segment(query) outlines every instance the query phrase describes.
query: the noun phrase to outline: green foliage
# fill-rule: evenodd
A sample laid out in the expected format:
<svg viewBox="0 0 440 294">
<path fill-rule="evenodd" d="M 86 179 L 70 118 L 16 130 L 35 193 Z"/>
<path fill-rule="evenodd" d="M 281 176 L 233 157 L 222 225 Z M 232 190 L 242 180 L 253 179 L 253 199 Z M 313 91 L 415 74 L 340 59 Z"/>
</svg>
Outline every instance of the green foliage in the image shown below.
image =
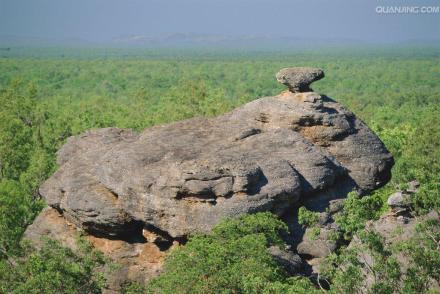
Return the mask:
<svg viewBox="0 0 440 294">
<path fill-rule="evenodd" d="M 11 180 L 2 180 L 0 183 L 0 260 L 16 254 L 20 252 L 20 248 L 19 243 L 22 235 L 25 229 L 33 220 L 43 206 L 42 201 L 36 201 L 30 197 L 26 190 L 21 186 L 19 182 Z"/>
<path fill-rule="evenodd" d="M 319 213 L 310 211 L 306 208 L 303 206 L 299 208 L 298 213 L 298 220 L 299 224 L 305 227 L 311 227 L 317 224 L 317 223 L 319 219 Z"/>
<path fill-rule="evenodd" d="M 3 293 L 67 293 L 100 293 L 105 281 L 102 274 L 95 270 L 104 265 L 105 261 L 102 255 L 94 250 L 84 241 L 78 241 L 79 253 L 74 253 L 69 249 L 62 247 L 56 242 L 52 240 L 47 240 L 41 250 L 36 251 L 30 247 L 24 257 L 11 261 L 0 261 L 0 292 Z M 10 266 L 8 262 L 14 263 Z"/>
<path fill-rule="evenodd" d="M 396 161 L 399 162 L 399 160 L 405 152 L 406 146 L 410 141 L 410 137 L 414 135 L 416 129 L 410 125 L 406 124 L 402 124 L 398 126 L 391 128 L 384 128 L 379 124 L 373 122 L 370 127 L 381 139 L 387 147 L 388 149 L 393 155 Z"/>
<path fill-rule="evenodd" d="M 420 120 L 415 126 L 404 125 L 390 129 L 385 129 L 378 126 L 374 128 L 380 137 L 393 154 L 396 160 L 396 164 L 393 170 L 393 179 L 391 185 L 397 186 L 401 188 L 409 181 L 416 179 L 421 183 L 420 189 L 414 198 L 415 209 L 419 213 L 425 213 L 433 209 L 438 211 L 440 207 L 440 119 L 437 113 L 433 113 L 429 111 Z"/>
<path fill-rule="evenodd" d="M 331 281 L 331 292 L 336 293 L 358 293 L 358 289 L 364 280 L 362 272 L 363 264 L 358 260 L 357 251 L 351 249 L 345 249 L 342 254 L 333 253 L 326 257 L 325 263 L 322 267 L 322 271 L 327 279 Z"/>
<path fill-rule="evenodd" d="M 344 236 L 345 239 L 350 240 L 351 238 L 358 230 L 363 229 L 367 220 L 375 219 L 379 217 L 381 213 L 381 210 L 384 204 L 383 200 L 378 193 L 374 193 L 370 196 L 360 197 L 356 192 L 352 192 L 348 194 L 348 195 L 344 203 L 343 210 L 335 216 L 335 220 Z"/>
<path fill-rule="evenodd" d="M 363 245 L 361 251 L 370 253 L 372 260 L 372 264 L 369 264 L 368 258 L 364 258 L 363 261 L 366 266 L 365 269 L 369 270 L 374 278 L 374 280 L 371 291 L 374 293 L 395 293 L 399 288 L 399 280 L 401 275 L 400 266 L 395 257 L 393 256 L 391 251 L 386 248 L 382 237 L 376 233 L 367 231 L 360 231 L 358 235 L 360 240 Z"/>
<path fill-rule="evenodd" d="M 352 248 L 343 250 L 339 255 L 333 254 L 326 259 L 327 264 L 324 267 L 324 273 L 332 283 L 331 292 L 338 293 L 362 293 L 366 286 L 366 275 L 372 277 L 371 284 L 371 293 L 387 293 L 391 294 L 398 291 L 401 274 L 400 265 L 390 251 L 384 247 L 383 238 L 376 233 L 363 230 L 358 232 L 358 244 Z"/>
<path fill-rule="evenodd" d="M 254 235 L 263 234 L 266 241 L 265 245 L 282 245 L 283 241 L 280 236 L 288 231 L 287 225 L 272 214 L 268 212 L 248 215 L 246 217 L 236 218 L 225 220 L 216 225 L 213 230 L 213 235 L 220 236 L 225 239 L 237 239 L 247 235 Z"/>
<path fill-rule="evenodd" d="M 175 252 L 168 258 L 165 268 L 165 273 L 159 278 L 151 283 L 150 288 L 156 292 L 171 292 L 174 288 L 177 292 L 188 293 L 240 292 L 252 287 L 255 291 L 262 291 L 266 281 L 276 281 L 282 277 L 270 255 L 266 251 L 266 240 L 262 234 L 254 234 L 235 239 L 222 240 L 211 236 L 194 236 L 186 246 Z"/>
<path fill-rule="evenodd" d="M 315 290 L 311 283 L 302 279 L 287 280 L 284 272 L 275 262 L 267 250 L 268 247 L 275 244 L 282 245 L 280 234 L 286 230 L 286 225 L 269 213 L 258 213 L 253 215 L 248 215 L 235 219 L 228 219 L 216 226 L 211 234 L 205 235 L 195 235 L 190 238 L 187 244 L 174 251 L 166 260 L 164 273 L 149 284 L 148 291 L 154 293 L 170 293 L 174 292 L 183 293 L 283 293 L 286 289 L 293 293 L 299 293 L 304 289 L 311 291 Z"/>
<path fill-rule="evenodd" d="M 55 167 L 53 155 L 48 152 L 43 148 L 38 147 L 33 150 L 31 157 L 29 159 L 29 164 L 27 169 L 23 172 L 20 175 L 19 181 L 26 191 L 35 197 L 39 186 L 53 171 Z"/>
<path fill-rule="evenodd" d="M 339 254 L 332 254 L 327 258 L 323 268 L 323 273 L 331 282 L 331 292 L 338 293 L 364 293 L 366 276 L 372 277 L 370 293 L 426 293 L 433 289 L 429 288 L 430 283 L 440 280 L 440 271 L 438 265 L 440 261 L 440 254 L 439 247 L 440 239 L 439 224 L 438 220 L 425 220 L 418 224 L 416 234 L 406 241 L 398 241 L 388 246 L 379 234 L 371 231 L 361 230 L 357 232 L 357 238 L 354 245 L 340 250 Z M 398 256 L 404 256 L 408 260 L 402 265 L 398 260 Z M 403 267 L 407 268 L 404 272 Z"/>
<path fill-rule="evenodd" d="M 321 233 L 321 229 L 318 227 L 313 227 L 306 233 L 309 234 L 310 239 L 312 240 L 316 240 L 319 236 Z"/>
<path fill-rule="evenodd" d="M 37 90 L 34 84 L 24 85 L 15 79 L 9 88 L 0 90 L 0 128 L 0 259 L 18 253 L 20 247 L 18 243 L 25 229 L 43 206 L 42 202 L 35 198 L 38 185 L 54 170 L 53 154 L 49 154 L 40 139 L 40 127 L 43 122 L 39 114 L 37 96 Z"/>
<path fill-rule="evenodd" d="M 407 145 L 401 160 L 404 164 L 406 170 L 403 174 L 406 179 L 416 179 L 420 181 L 421 185 L 421 189 L 415 196 L 415 204 L 416 210 L 420 213 L 426 212 L 433 209 L 439 211 L 440 209 L 440 118 L 437 114 L 431 116 L 427 116 L 422 122 L 410 139 L 410 141 Z"/>
<path fill-rule="evenodd" d="M 439 266 L 440 262 L 440 252 L 439 248 L 440 240 L 440 224 L 438 220 L 426 220 L 417 225 L 417 235 L 408 241 L 399 243 L 395 247 L 395 251 L 399 252 L 410 257 L 411 263 L 403 282 L 404 282 L 403 291 L 406 293 L 422 293 L 428 290 L 429 281 L 440 281 L 440 270 Z"/>
<path fill-rule="evenodd" d="M 267 283 L 261 293 L 270 294 L 282 294 L 286 293 L 293 294 L 301 294 L 308 293 L 313 294 L 322 293 L 322 291 L 316 289 L 312 283 L 307 279 L 303 277 L 288 277 L 284 282 L 276 281 L 278 282 Z M 245 293 L 260 293 L 253 290 L 254 289 L 249 289 L 249 291 L 245 291 Z"/>
<path fill-rule="evenodd" d="M 274 75 L 280 68 L 288 66 L 318 66 L 324 69 L 328 78 L 316 83 L 314 89 L 338 100 L 373 128 L 393 154 L 396 160 L 391 183 L 378 191 L 362 198 L 350 193 L 343 212 L 336 219 L 347 240 L 363 229 L 366 220 L 375 218 L 386 209 L 386 198 L 397 188 L 414 179 L 421 183 L 421 188 L 415 195 L 415 209 L 418 214 L 440 209 L 440 112 L 438 96 L 440 89 L 440 63 L 437 50 L 385 50 L 350 52 L 310 52 L 243 54 L 190 53 L 185 59 L 176 56 L 174 51 L 157 52 L 105 50 L 104 59 L 97 51 L 60 49 L 49 50 L 33 49 L 32 54 L 38 53 L 40 58 L 0 58 L 0 198 L 0 260 L 2 267 L 21 253 L 19 242 L 26 226 L 31 222 L 43 205 L 38 199 L 37 188 L 56 168 L 55 154 L 69 136 L 78 134 L 89 128 L 110 127 L 132 128 L 138 131 L 150 126 L 196 116 L 211 116 L 221 114 L 255 98 L 279 93 L 284 87 L 276 83 Z M 213 235 L 194 237 L 194 244 L 211 244 L 206 248 L 216 253 L 211 256 L 217 261 L 224 260 L 234 265 L 234 275 L 243 270 L 243 279 L 231 280 L 232 271 L 219 271 L 225 280 L 218 281 L 211 275 L 208 280 L 212 283 L 230 283 L 248 293 L 256 289 L 272 293 L 296 292 L 303 293 L 310 287 L 307 280 L 279 278 L 281 274 L 264 254 L 257 258 L 253 255 L 268 244 L 281 244 L 278 232 L 286 229 L 267 216 L 223 223 Z M 416 292 L 425 287 L 427 277 L 436 276 L 433 262 L 437 261 L 428 232 L 425 244 L 419 247 L 407 243 L 407 254 L 416 254 L 414 267 L 409 270 L 405 290 Z M 353 293 L 361 280 L 360 269 L 353 259 L 347 263 L 347 275 L 333 275 L 333 281 L 339 293 Z M 262 266 L 262 274 L 254 275 L 236 261 L 241 258 L 247 260 L 249 268 L 254 265 Z M 306 226 L 312 226 L 316 222 L 312 213 L 301 211 L 301 222 Z M 232 261 L 223 252 L 233 252 L 229 242 L 240 248 L 246 245 L 242 253 L 231 253 Z M 29 56 L 25 49 L 12 49 L 14 56 Z M 377 283 L 377 292 L 389 291 L 388 285 Z M 200 251 L 204 259 L 210 252 Z M 212 237 L 225 233 L 224 239 Z M 7 284 L 1 276 L 0 285 Z M 132 291 L 139 292 L 133 284 Z M 129 54 L 123 59 L 120 54 Z"/>
<path fill-rule="evenodd" d="M 21 172 L 26 169 L 29 163 L 29 159 L 33 146 L 33 132 L 35 121 L 36 121 L 33 110 L 36 106 L 35 95 L 35 87 L 30 87 L 25 93 L 22 89 L 19 81 L 13 81 L 11 87 L 0 92 L 0 104 L 2 107 L 0 110 L 0 179 L 6 178 L 11 179 L 18 179 Z"/>
<path fill-rule="evenodd" d="M 145 285 L 142 284 L 138 282 L 128 282 L 123 285 L 122 286 L 121 293 L 126 294 L 133 294 L 146 293 L 147 290 Z"/>
</svg>

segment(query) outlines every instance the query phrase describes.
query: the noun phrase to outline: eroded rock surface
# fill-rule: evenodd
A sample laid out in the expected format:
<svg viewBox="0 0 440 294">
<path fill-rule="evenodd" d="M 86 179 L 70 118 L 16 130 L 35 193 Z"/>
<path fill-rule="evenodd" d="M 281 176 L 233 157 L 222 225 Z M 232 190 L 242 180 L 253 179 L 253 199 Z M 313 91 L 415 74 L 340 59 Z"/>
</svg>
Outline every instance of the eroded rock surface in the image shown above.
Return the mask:
<svg viewBox="0 0 440 294">
<path fill-rule="evenodd" d="M 400 211 L 404 211 L 408 210 L 411 206 L 412 201 L 410 195 L 402 192 L 403 191 L 398 191 L 390 195 L 390 196 L 387 201 L 388 206 L 394 211 L 396 212 Z"/>
<path fill-rule="evenodd" d="M 285 271 L 291 275 L 297 275 L 305 271 L 305 267 L 306 267 L 304 262 L 299 255 L 295 254 L 291 251 L 283 249 L 277 246 L 272 246 L 268 248 L 269 253 L 273 256 L 274 260 L 282 267 L 283 267 Z"/>
<path fill-rule="evenodd" d="M 105 273 L 107 279 L 107 283 L 104 293 L 118 293 L 122 284 L 127 281 L 131 281 L 146 282 L 150 279 L 160 274 L 166 253 L 157 242 L 148 242 L 146 236 L 139 236 L 135 235 L 122 240 L 98 237 L 93 235 L 84 236 L 94 248 L 104 253 L 109 259 L 111 263 L 97 270 Z M 74 251 L 78 251 L 78 239 L 82 233 L 80 229 L 68 221 L 56 210 L 50 207 L 46 207 L 28 228 L 25 233 L 24 238 L 32 241 L 34 246 L 39 247 L 43 244 L 43 240 L 42 236 L 59 241 L 64 246 L 68 247 Z M 171 244 L 166 249 L 171 249 L 176 246 Z"/>
<path fill-rule="evenodd" d="M 59 210 L 66 218 L 91 233 L 114 236 L 133 233 L 139 230 L 139 226 L 148 224 L 168 233 L 171 237 L 179 237 L 195 231 L 208 231 L 222 218 L 257 211 L 270 210 L 280 213 L 302 198 L 335 185 L 336 179 L 351 178 L 361 190 L 372 190 L 388 181 L 392 159 L 380 140 L 358 119 L 339 104 L 315 93 L 305 93 L 295 94 L 287 92 L 279 96 L 258 99 L 226 115 L 212 119 L 198 118 L 151 128 L 140 134 L 113 128 L 93 130 L 69 139 L 59 153 L 60 169 L 40 188 L 40 193 L 49 205 Z"/>
<path fill-rule="evenodd" d="M 142 232 L 154 232 L 171 242 L 194 232 L 207 232 L 223 218 L 261 211 L 272 211 L 280 216 L 299 201 L 309 201 L 318 205 L 339 197 L 352 190 L 367 191 L 380 187 L 389 180 L 393 159 L 377 136 L 351 112 L 332 99 L 309 90 L 308 84 L 324 76 L 322 70 L 302 69 L 288 71 L 290 83 L 295 79 L 295 71 L 299 74 L 297 88 L 289 86 L 290 90 L 273 97 L 260 98 L 219 117 L 211 118 L 196 118 L 146 129 L 139 134 L 127 129 L 108 128 L 92 130 L 70 138 L 58 153 L 59 170 L 40 187 L 40 194 L 66 221 L 96 238 L 125 240 L 134 236 L 142 236 Z M 35 226 L 29 228 L 27 236 L 34 238 L 47 232 L 35 230 Z"/>
<path fill-rule="evenodd" d="M 309 87 L 312 82 L 322 79 L 324 76 L 324 72 L 321 68 L 298 67 L 293 68 L 285 68 L 279 71 L 276 76 L 277 81 L 289 87 L 290 92 L 307 92 L 311 91 L 310 87 Z"/>
</svg>

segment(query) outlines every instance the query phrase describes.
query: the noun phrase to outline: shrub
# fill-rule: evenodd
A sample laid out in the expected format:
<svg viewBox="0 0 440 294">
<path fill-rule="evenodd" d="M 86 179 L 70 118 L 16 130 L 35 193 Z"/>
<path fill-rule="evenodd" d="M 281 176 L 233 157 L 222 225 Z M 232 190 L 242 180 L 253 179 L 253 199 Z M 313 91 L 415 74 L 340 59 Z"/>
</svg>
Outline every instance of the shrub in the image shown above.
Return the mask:
<svg viewBox="0 0 440 294">
<path fill-rule="evenodd" d="M 350 192 L 344 202 L 343 210 L 335 216 L 335 220 L 344 236 L 345 239 L 350 240 L 352 237 L 358 230 L 363 229 L 367 220 L 374 219 L 379 217 L 382 211 L 384 205 L 384 201 L 378 193 L 373 194 L 368 196 L 361 197 L 355 192 Z"/>
<path fill-rule="evenodd" d="M 440 240 L 439 225 L 439 220 L 425 220 L 417 225 L 416 234 L 407 240 L 395 242 L 390 245 L 385 243 L 383 237 L 374 231 L 360 230 L 356 233 L 357 237 L 356 243 L 347 248 L 342 248 L 338 254 L 334 253 L 327 257 L 322 269 L 323 274 L 331 281 L 331 293 L 365 293 L 365 281 L 367 276 L 371 278 L 370 293 L 432 293 L 437 289 L 430 289 L 440 278 L 440 271 L 438 265 L 440 261 L 439 244 Z M 406 270 L 402 270 L 405 266 Z"/>
<path fill-rule="evenodd" d="M 19 182 L 11 180 L 2 180 L 0 183 L 0 259 L 15 255 L 19 253 L 21 249 L 19 243 L 22 236 L 26 228 L 33 220 L 43 206 L 43 201 L 35 201 L 20 184 Z"/>
<path fill-rule="evenodd" d="M 317 224 L 317 223 L 319 219 L 319 213 L 310 211 L 306 208 L 303 206 L 299 208 L 298 213 L 298 223 L 303 226 L 306 227 L 311 227 Z"/>
<path fill-rule="evenodd" d="M 258 213 L 253 215 L 247 215 L 239 218 L 225 220 L 214 228 L 212 233 L 207 235 L 195 235 L 191 237 L 186 245 L 179 248 L 166 259 L 164 273 L 158 278 L 152 281 L 148 287 L 148 292 L 157 293 L 282 293 L 288 289 L 293 293 L 306 289 L 313 291 L 313 286 L 308 280 L 298 279 L 289 280 L 284 272 L 276 263 L 268 251 L 268 247 L 275 244 L 282 245 L 280 233 L 286 230 L 286 225 L 269 213 Z"/>
<path fill-rule="evenodd" d="M 96 269 L 104 265 L 105 261 L 102 255 L 91 248 L 86 241 L 78 240 L 79 252 L 75 253 L 71 250 L 61 246 L 58 242 L 51 240 L 46 240 L 44 245 L 41 250 L 35 251 L 29 247 L 24 257 L 12 261 L 0 260 L 0 293 L 93 293 L 100 293 L 105 281 L 103 274 L 99 274 Z"/>
</svg>

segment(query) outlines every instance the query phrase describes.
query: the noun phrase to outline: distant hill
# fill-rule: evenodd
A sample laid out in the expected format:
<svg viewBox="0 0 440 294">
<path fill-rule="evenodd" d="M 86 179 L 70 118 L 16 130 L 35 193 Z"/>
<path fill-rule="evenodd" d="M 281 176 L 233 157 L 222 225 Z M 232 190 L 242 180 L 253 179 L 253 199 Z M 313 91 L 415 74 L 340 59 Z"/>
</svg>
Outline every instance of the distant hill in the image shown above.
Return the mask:
<svg viewBox="0 0 440 294">
<path fill-rule="evenodd" d="M 332 44 L 358 44 L 363 42 L 356 40 L 325 40 L 323 39 L 319 40 L 311 38 L 302 38 L 286 36 L 264 35 L 246 35 L 234 36 L 209 34 L 176 33 L 157 36 L 135 35 L 126 35 L 113 38 L 111 42 L 116 45 L 131 46 L 142 46 L 153 47 L 157 46 L 161 47 L 178 46 L 224 46 L 228 47 L 247 46 L 269 47 L 281 45 L 286 46 L 300 46 Z"/>
</svg>

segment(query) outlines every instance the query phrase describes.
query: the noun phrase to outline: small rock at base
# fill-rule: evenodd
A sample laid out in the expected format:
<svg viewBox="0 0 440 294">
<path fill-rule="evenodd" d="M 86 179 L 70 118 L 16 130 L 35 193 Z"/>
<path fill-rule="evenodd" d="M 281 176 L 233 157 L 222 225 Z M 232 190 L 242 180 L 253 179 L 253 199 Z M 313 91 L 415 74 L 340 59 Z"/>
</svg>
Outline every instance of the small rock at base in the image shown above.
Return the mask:
<svg viewBox="0 0 440 294">
<path fill-rule="evenodd" d="M 277 246 L 272 246 L 268 248 L 269 253 L 272 255 L 276 262 L 286 270 L 290 275 L 294 275 L 300 273 L 304 268 L 304 263 L 300 256 L 290 251 L 281 249 Z"/>
<path fill-rule="evenodd" d="M 416 180 L 414 180 L 408 183 L 408 189 L 407 187 L 406 192 L 411 193 L 417 193 L 418 189 L 420 185 L 420 183 Z"/>
<path fill-rule="evenodd" d="M 403 208 L 410 207 L 411 203 L 411 199 L 410 195 L 404 193 L 400 191 L 398 191 L 390 196 L 387 201 L 388 206 L 389 206 L 392 208 Z"/>
</svg>

